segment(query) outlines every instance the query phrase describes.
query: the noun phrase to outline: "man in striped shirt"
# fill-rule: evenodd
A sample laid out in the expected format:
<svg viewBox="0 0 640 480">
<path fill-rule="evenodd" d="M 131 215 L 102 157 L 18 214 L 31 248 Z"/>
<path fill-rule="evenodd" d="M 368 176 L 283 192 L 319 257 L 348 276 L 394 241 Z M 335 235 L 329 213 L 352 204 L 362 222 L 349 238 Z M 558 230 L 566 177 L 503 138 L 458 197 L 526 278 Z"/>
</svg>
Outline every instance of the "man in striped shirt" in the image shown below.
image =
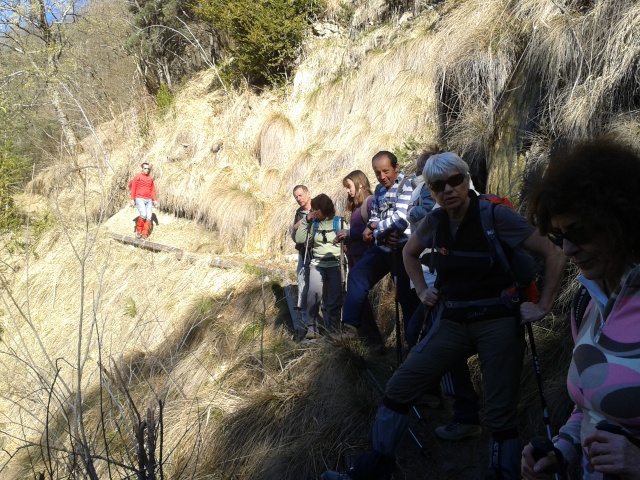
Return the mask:
<svg viewBox="0 0 640 480">
<path fill-rule="evenodd" d="M 412 232 L 407 217 L 407 212 L 411 199 L 413 188 L 411 181 L 399 168 L 396 156 L 389 151 L 380 151 L 372 158 L 372 166 L 379 184 L 375 189 L 370 219 L 363 234 L 363 239 L 367 242 L 375 241 L 375 245 L 366 252 L 364 256 L 349 273 L 342 320 L 345 330 L 354 335 L 361 326 L 361 315 L 369 290 L 389 272 L 396 280 L 397 297 L 402 309 L 404 319 L 409 320 L 420 303 L 415 291 L 410 288 L 409 279 L 404 266 L 401 251 Z"/>
</svg>

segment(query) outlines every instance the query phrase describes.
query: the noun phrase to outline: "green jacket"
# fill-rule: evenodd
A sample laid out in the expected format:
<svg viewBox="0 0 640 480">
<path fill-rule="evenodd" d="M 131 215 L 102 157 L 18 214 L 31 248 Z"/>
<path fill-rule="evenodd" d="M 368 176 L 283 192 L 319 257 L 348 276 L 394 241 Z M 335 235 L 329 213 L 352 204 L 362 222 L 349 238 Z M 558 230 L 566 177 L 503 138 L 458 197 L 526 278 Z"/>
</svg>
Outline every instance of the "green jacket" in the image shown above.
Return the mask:
<svg viewBox="0 0 640 480">
<path fill-rule="evenodd" d="M 340 263 L 340 258 L 341 248 L 340 244 L 332 244 L 337 234 L 334 230 L 334 218 L 329 218 L 319 222 L 317 228 L 314 228 L 313 223 L 309 224 L 305 217 L 302 222 L 295 235 L 295 239 L 296 243 L 304 243 L 310 228 L 312 231 L 309 235 L 309 245 L 310 247 L 308 260 L 309 264 L 326 268 L 331 267 L 338 267 Z M 349 225 L 345 222 L 339 228 L 349 229 Z"/>
</svg>

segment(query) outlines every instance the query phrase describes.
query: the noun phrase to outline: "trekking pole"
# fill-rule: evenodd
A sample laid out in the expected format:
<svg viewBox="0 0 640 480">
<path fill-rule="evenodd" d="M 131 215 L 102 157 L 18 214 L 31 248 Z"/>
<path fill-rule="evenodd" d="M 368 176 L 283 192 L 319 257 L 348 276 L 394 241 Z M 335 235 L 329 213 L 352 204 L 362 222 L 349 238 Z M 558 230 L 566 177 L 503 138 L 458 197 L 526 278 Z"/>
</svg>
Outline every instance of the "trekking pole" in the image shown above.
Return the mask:
<svg viewBox="0 0 640 480">
<path fill-rule="evenodd" d="M 368 367 L 367 368 L 366 362 L 363 357 L 359 357 L 362 368 L 366 371 L 374 386 L 380 395 L 384 397 L 384 391 L 376 378 Z M 410 427 L 407 427 L 407 431 L 414 441 L 420 450 L 422 454 L 426 454 L 426 450 L 416 435 Z M 419 423 L 424 423 L 423 419 L 415 406 L 411 407 L 418 419 Z"/>
<path fill-rule="evenodd" d="M 303 269 L 305 265 L 306 266 L 307 262 L 307 258 L 309 249 L 308 247 L 310 234 L 311 233 L 312 225 L 307 218 L 307 232 L 304 245 L 305 253 L 303 259 Z"/>
<path fill-rule="evenodd" d="M 393 281 L 395 290 L 394 294 L 395 308 L 395 322 L 397 367 L 399 368 L 403 361 L 402 354 L 401 334 L 401 330 L 399 308 L 398 292 L 397 279 L 397 250 L 395 244 L 392 251 L 393 277 Z"/>
<path fill-rule="evenodd" d="M 427 337 L 427 335 L 429 339 L 433 333 L 433 328 L 439 324 L 439 317 L 434 321 L 429 322 L 429 318 L 434 312 L 436 306 L 440 300 L 439 296 L 436 304 L 429 306 L 424 306 L 425 311 L 422 324 L 420 329 L 418 338 L 417 343 L 419 343 Z M 439 277 L 436 276 L 436 278 L 433 284 L 433 288 L 439 289 L 440 284 Z"/>
<path fill-rule="evenodd" d="M 541 370 L 534 337 L 533 329 L 531 323 L 527 323 L 526 326 L 530 344 L 536 377 L 539 391 L 540 399 L 543 411 L 543 420 L 548 438 L 551 439 L 552 437 L 551 433 L 550 418 L 546 401 L 543 390 L 543 384 Z"/>
<path fill-rule="evenodd" d="M 304 244 L 304 250 L 302 270 L 301 275 L 298 271 L 298 307 L 299 317 L 300 323 L 304 323 L 303 320 L 305 318 L 302 312 L 302 305 L 306 306 L 306 298 L 303 298 L 305 288 L 305 284 L 308 280 L 305 274 L 305 270 L 307 267 L 308 250 L 308 246 L 311 229 L 311 224 L 307 221 L 307 231 Z M 302 285 L 300 285 L 300 275 L 302 278 Z M 308 327 L 305 324 L 304 327 Z"/>
<path fill-rule="evenodd" d="M 532 325 L 529 321 L 526 325 L 534 366 L 539 392 L 541 404 L 543 412 L 543 423 L 544 423 L 548 440 L 552 443 L 552 437 L 550 421 L 550 417 L 547 404 L 543 390 L 543 384 L 540 364 L 535 342 Z M 559 480 L 560 476 L 557 472 L 554 476 L 555 480 Z"/>
<path fill-rule="evenodd" d="M 422 324 L 419 333 L 418 339 L 416 345 L 422 341 L 425 337 L 432 326 L 433 325 L 429 326 L 427 322 L 435 306 L 425 306 L 425 312 Z"/>
</svg>

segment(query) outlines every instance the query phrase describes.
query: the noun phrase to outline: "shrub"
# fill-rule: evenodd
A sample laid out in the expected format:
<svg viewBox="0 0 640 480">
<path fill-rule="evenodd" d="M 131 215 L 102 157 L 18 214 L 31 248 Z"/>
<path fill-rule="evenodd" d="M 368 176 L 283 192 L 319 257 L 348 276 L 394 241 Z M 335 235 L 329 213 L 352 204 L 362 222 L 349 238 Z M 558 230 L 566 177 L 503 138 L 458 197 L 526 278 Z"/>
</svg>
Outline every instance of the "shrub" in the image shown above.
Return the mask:
<svg viewBox="0 0 640 480">
<path fill-rule="evenodd" d="M 284 84 L 293 71 L 301 43 L 315 13 L 323 7 L 317 0 L 259 0 L 252 2 L 241 0 L 201 0 L 197 10 L 206 21 L 210 22 L 215 30 L 220 32 L 225 37 L 227 54 L 230 56 L 223 69 L 224 76 L 237 83 L 245 78 L 251 86 L 260 87 Z"/>
<path fill-rule="evenodd" d="M 21 190 L 25 179 L 28 173 L 29 166 L 23 158 L 14 153 L 13 144 L 8 140 L 0 141 L 0 232 L 8 230 L 14 231 L 24 223 L 24 217 L 16 208 L 13 196 Z"/>
<path fill-rule="evenodd" d="M 135 317 L 138 313 L 138 309 L 135 300 L 130 297 L 125 300 L 125 308 L 124 306 L 125 313 L 131 317 Z"/>
<path fill-rule="evenodd" d="M 175 103 L 175 98 L 173 94 L 169 88 L 165 83 L 161 83 L 161 84 L 156 95 L 156 103 L 158 108 L 158 112 L 162 115 L 166 114 L 169 110 Z"/>
</svg>

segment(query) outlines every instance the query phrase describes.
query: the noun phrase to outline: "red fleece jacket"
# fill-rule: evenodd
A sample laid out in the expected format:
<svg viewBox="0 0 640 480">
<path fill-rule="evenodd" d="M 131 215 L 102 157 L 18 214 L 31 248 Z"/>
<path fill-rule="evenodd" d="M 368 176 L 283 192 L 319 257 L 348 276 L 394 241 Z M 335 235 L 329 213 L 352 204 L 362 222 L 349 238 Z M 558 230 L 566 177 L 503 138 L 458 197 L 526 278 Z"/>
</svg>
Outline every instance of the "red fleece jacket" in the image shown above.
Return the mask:
<svg viewBox="0 0 640 480">
<path fill-rule="evenodd" d="M 157 197 L 153 178 L 146 174 L 142 173 L 139 173 L 130 181 L 129 186 L 131 194 L 130 198 L 133 200 L 136 198 L 142 198 L 146 199 L 150 198 L 154 201 L 157 201 Z"/>
</svg>

